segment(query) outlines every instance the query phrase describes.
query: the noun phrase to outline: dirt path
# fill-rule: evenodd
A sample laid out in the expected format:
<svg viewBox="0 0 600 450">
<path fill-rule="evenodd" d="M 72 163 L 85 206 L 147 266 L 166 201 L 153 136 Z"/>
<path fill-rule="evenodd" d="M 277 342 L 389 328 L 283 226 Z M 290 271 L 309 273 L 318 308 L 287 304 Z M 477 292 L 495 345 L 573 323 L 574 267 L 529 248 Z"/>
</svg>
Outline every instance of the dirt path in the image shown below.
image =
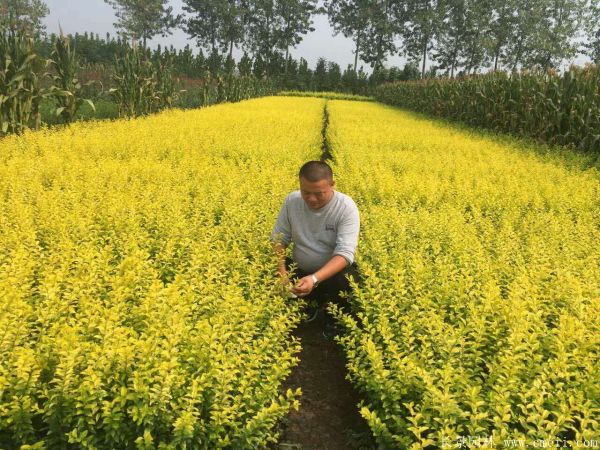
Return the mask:
<svg viewBox="0 0 600 450">
<path fill-rule="evenodd" d="M 363 450 L 375 448 L 368 425 L 358 412 L 357 404 L 361 398 L 346 378 L 345 357 L 341 348 L 336 342 L 328 340 L 322 335 L 324 312 L 320 311 L 318 318 L 314 322 L 300 324 L 293 334 L 301 340 L 302 348 L 299 365 L 295 367 L 283 386 L 284 390 L 290 387 L 301 387 L 302 391 L 299 411 L 292 411 L 283 426 L 278 449 L 327 450 Z"/>
</svg>

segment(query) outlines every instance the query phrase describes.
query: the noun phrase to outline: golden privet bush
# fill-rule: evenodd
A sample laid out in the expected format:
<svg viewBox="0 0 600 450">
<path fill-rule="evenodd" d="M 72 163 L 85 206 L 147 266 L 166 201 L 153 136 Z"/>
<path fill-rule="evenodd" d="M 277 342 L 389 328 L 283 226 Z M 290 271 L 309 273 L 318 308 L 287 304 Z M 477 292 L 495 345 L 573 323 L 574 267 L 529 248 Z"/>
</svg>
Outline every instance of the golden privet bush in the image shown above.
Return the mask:
<svg viewBox="0 0 600 450">
<path fill-rule="evenodd" d="M 28 132 L 0 140 L 0 422 L 0 448 L 174 449 L 261 448 L 278 437 L 273 424 L 298 404 L 299 390 L 281 393 L 277 390 L 295 362 L 299 344 L 289 333 L 299 319 L 298 305 L 289 305 L 274 289 L 275 266 L 268 238 L 283 196 L 295 187 L 297 169 L 305 160 L 315 158 L 320 152 L 323 100 L 270 98 L 185 112 L 174 110 L 141 119 L 74 124 L 57 131 Z"/>
<path fill-rule="evenodd" d="M 361 409 L 381 448 L 468 448 L 504 448 L 504 439 L 522 439 L 528 447 L 545 441 L 575 447 L 599 438 L 600 362 L 600 179 L 597 169 L 581 170 L 576 161 L 542 154 L 523 145 L 500 142 L 415 118 L 409 114 L 377 104 L 329 101 L 329 139 L 335 162 L 334 170 L 340 189 L 355 198 L 361 214 L 361 234 L 357 255 L 365 279 L 352 300 L 359 319 L 335 313 L 348 329 L 348 334 L 340 340 L 349 357 L 349 377 L 368 398 Z"/>
</svg>

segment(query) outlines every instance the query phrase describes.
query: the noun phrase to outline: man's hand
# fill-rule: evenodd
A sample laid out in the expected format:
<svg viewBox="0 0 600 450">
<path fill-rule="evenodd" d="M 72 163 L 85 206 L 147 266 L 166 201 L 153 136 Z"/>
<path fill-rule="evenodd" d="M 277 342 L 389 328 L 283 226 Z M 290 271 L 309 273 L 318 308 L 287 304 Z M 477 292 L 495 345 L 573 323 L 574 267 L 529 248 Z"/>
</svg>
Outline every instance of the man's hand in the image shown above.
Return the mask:
<svg viewBox="0 0 600 450">
<path fill-rule="evenodd" d="M 296 285 L 291 289 L 292 293 L 293 293 L 299 297 L 303 297 L 307 295 L 312 291 L 314 287 L 314 283 L 311 274 L 300 279 Z"/>
</svg>

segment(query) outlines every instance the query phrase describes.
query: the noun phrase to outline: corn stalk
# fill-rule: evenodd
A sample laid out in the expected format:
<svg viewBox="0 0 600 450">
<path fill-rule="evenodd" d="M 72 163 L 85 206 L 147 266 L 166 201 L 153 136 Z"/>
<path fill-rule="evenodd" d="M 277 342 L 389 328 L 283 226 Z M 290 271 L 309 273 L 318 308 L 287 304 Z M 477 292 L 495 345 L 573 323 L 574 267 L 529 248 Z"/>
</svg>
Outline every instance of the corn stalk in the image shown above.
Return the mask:
<svg viewBox="0 0 600 450">
<path fill-rule="evenodd" d="M 498 72 L 477 76 L 452 79 L 433 79 L 383 84 L 376 89 L 376 99 L 384 103 L 462 122 L 472 126 L 490 129 L 494 131 L 530 137 L 547 144 L 567 146 L 587 151 L 600 152 L 600 66 L 589 65 L 583 68 L 573 66 L 562 75 L 552 71 L 542 72 L 526 72 L 510 74 Z"/>
<path fill-rule="evenodd" d="M 54 43 L 51 62 L 50 63 L 56 73 L 53 77 L 54 84 L 52 91 L 57 100 L 58 106 L 55 111 L 56 115 L 62 117 L 66 123 L 72 122 L 77 111 L 83 103 L 88 103 L 95 112 L 94 103 L 89 99 L 81 98 L 81 92 L 82 86 L 78 78 L 79 61 L 76 54 L 75 49 L 71 49 L 69 39 L 61 34 Z"/>
<path fill-rule="evenodd" d="M 134 117 L 160 111 L 166 108 L 171 108 L 178 96 L 173 75 L 173 58 L 169 55 L 158 56 L 151 62 L 142 51 L 134 48 L 128 48 L 122 56 L 115 61 L 115 72 L 112 78 L 116 86 L 109 91 L 119 106 L 120 116 Z"/>
<path fill-rule="evenodd" d="M 119 106 L 119 116 L 134 117 L 147 114 L 153 111 L 156 100 L 155 87 L 155 81 L 153 75 L 152 63 L 146 59 L 140 50 L 128 48 L 121 56 L 115 56 L 115 72 L 113 76 L 113 81 L 116 86 L 108 91 L 113 97 Z"/>
<path fill-rule="evenodd" d="M 40 86 L 39 73 L 47 66 L 47 62 L 40 58 L 34 51 L 34 40 L 23 32 L 18 30 L 3 30 L 0 34 L 0 136 L 12 133 L 21 133 L 27 128 L 32 127 L 38 129 L 41 121 L 40 108 L 40 103 L 43 98 L 49 96 L 50 92 Z"/>
</svg>

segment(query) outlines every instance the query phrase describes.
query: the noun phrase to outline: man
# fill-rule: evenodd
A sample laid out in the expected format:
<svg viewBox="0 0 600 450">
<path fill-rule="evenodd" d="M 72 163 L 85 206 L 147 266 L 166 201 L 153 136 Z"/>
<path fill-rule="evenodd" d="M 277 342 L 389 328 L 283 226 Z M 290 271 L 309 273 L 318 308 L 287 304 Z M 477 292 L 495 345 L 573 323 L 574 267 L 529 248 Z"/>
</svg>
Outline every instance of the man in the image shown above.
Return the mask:
<svg viewBox="0 0 600 450">
<path fill-rule="evenodd" d="M 278 256 L 278 270 L 282 284 L 294 294 L 316 304 L 309 308 L 307 321 L 314 320 L 325 301 L 330 300 L 342 307 L 345 312 L 349 312 L 348 302 L 340 296 L 341 291 L 350 292 L 351 287 L 346 275 L 351 276 L 358 282 L 358 269 L 354 259 L 355 250 L 357 245 L 360 225 L 358 208 L 350 197 L 333 189 L 335 184 L 331 167 L 326 162 L 316 161 L 309 161 L 302 166 L 299 172 L 300 189 L 287 195 L 279 214 L 271 235 L 274 250 Z M 324 336 L 332 339 L 338 332 L 332 317 L 326 314 Z M 300 278 L 296 285 L 292 286 L 288 276 L 291 264 L 297 263 L 296 275 Z M 293 260 L 285 257 L 285 248 L 294 241 Z"/>
</svg>

